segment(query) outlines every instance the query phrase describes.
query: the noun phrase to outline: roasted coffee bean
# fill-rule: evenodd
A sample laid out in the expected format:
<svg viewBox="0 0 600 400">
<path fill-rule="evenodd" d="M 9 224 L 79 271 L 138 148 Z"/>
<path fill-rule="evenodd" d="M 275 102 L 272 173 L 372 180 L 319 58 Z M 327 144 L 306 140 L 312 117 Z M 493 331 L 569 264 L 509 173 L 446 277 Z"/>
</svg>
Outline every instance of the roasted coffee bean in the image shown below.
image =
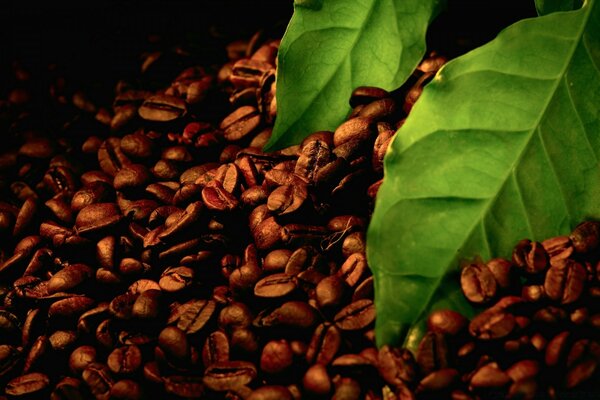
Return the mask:
<svg viewBox="0 0 600 400">
<path fill-rule="evenodd" d="M 385 98 L 389 97 L 389 93 L 385 90 L 377 87 L 367 86 L 359 86 L 353 90 L 349 102 L 351 107 L 353 108 L 361 104 L 368 104 L 374 101 Z"/>
<path fill-rule="evenodd" d="M 176 323 L 177 328 L 188 334 L 193 334 L 200 331 L 209 321 L 214 313 L 216 306 L 215 302 L 211 300 L 191 300 L 175 308 L 174 312 L 169 316 L 168 323 Z"/>
<path fill-rule="evenodd" d="M 306 392 L 313 395 L 322 396 L 329 394 L 332 388 L 332 384 L 330 379 L 327 373 L 326 367 L 320 364 L 315 364 L 308 369 L 305 374 L 303 378 L 303 386 Z"/>
<path fill-rule="evenodd" d="M 514 264 L 528 273 L 538 273 L 543 271 L 547 268 L 549 260 L 547 252 L 539 242 L 532 242 L 527 239 L 523 239 L 515 247 L 513 251 L 512 258 Z"/>
<path fill-rule="evenodd" d="M 203 379 L 198 376 L 193 376 L 174 375 L 164 378 L 164 388 L 167 393 L 182 398 L 202 398 L 204 391 Z"/>
<path fill-rule="evenodd" d="M 315 325 L 318 321 L 318 316 L 315 309 L 306 303 L 301 301 L 290 301 L 269 312 L 259 314 L 253 323 L 257 326 L 262 327 L 279 326 L 293 328 L 309 328 Z"/>
<path fill-rule="evenodd" d="M 271 341 L 265 344 L 260 357 L 260 370 L 268 374 L 276 374 L 283 373 L 293 364 L 293 353 L 289 343 L 284 339 Z"/>
<path fill-rule="evenodd" d="M 108 398 L 112 386 L 114 382 L 107 367 L 103 364 L 99 363 L 90 363 L 82 373 L 82 378 L 87 385 L 91 394 L 97 398 Z"/>
<path fill-rule="evenodd" d="M 133 313 L 133 308 L 136 301 L 139 295 L 131 292 L 128 292 L 117 296 L 110 302 L 108 310 L 113 316 L 117 318 L 126 320 L 131 318 Z"/>
<path fill-rule="evenodd" d="M 544 285 L 544 291 L 549 298 L 564 304 L 572 303 L 578 299 L 584 290 L 584 286 L 587 276 L 585 268 L 579 263 L 573 260 L 568 259 L 549 268 L 546 274 Z"/>
<path fill-rule="evenodd" d="M 332 361 L 340 349 L 342 339 L 340 330 L 337 326 L 327 323 L 323 323 L 318 325 L 314 332 L 306 353 L 306 359 L 309 364 L 312 364 L 316 363 L 326 365 Z"/>
<path fill-rule="evenodd" d="M 449 335 L 457 335 L 468 325 L 468 320 L 463 316 L 457 312 L 450 310 L 437 310 L 430 313 L 427 322 L 428 329 L 431 331 Z"/>
<path fill-rule="evenodd" d="M 366 272 L 368 267 L 367 268 L 366 258 L 363 253 L 355 253 L 348 257 L 345 261 L 337 273 L 350 287 L 355 287 Z"/>
<path fill-rule="evenodd" d="M 443 334 L 430 331 L 425 334 L 419 344 L 416 359 L 422 372 L 428 374 L 436 370 L 447 368 L 449 364 L 449 354 L 447 342 Z"/>
<path fill-rule="evenodd" d="M 229 360 L 229 344 L 227 336 L 221 331 L 216 331 L 207 336 L 202 349 L 202 357 L 203 365 L 207 367 L 215 363 L 221 362 L 225 362 Z"/>
<path fill-rule="evenodd" d="M 138 400 L 143 398 L 143 392 L 141 387 L 139 383 L 133 380 L 129 379 L 126 379 L 115 382 L 113 385 L 110 392 L 111 399 L 128 400 Z"/>
<path fill-rule="evenodd" d="M 289 389 L 284 386 L 274 385 L 266 385 L 252 391 L 252 392 L 247 399 L 250 400 L 293 400 L 294 398 L 292 394 Z"/>
<path fill-rule="evenodd" d="M 145 186 L 150 183 L 151 177 L 150 172 L 143 164 L 131 164 L 125 167 L 124 167 L 117 172 L 114 177 L 113 183 L 114 189 L 122 191 Z"/>
<path fill-rule="evenodd" d="M 412 382 L 416 379 L 417 373 L 417 365 L 414 357 L 409 350 L 393 348 L 387 345 L 383 345 L 379 350 L 377 358 L 377 366 L 382 377 L 389 385 L 400 386 L 406 383 Z"/>
<path fill-rule="evenodd" d="M 49 388 L 50 380 L 47 375 L 39 372 L 33 372 L 13 379 L 6 384 L 5 393 L 11 396 L 17 397 L 37 395 Z"/>
<path fill-rule="evenodd" d="M 93 271 L 92 268 L 84 264 L 72 264 L 65 267 L 52 276 L 52 277 L 48 282 L 48 292 L 51 294 L 58 292 L 68 291 L 74 288 L 93 275 Z"/>
<path fill-rule="evenodd" d="M 157 288 L 147 289 L 140 292 L 133 305 L 131 314 L 133 318 L 146 319 L 152 319 L 158 317 L 161 311 L 160 300 L 162 296 L 162 292 L 158 286 Z M 134 290 L 140 290 L 140 284 L 138 284 L 133 291 L 130 287 L 130 292 L 136 293 Z"/>
<path fill-rule="evenodd" d="M 491 271 L 485 264 L 479 263 L 472 263 L 461 270 L 461 288 L 466 298 L 473 303 L 480 304 L 488 302 L 495 297 L 497 289 L 497 283 Z"/>
<path fill-rule="evenodd" d="M 226 391 L 250 383 L 256 378 L 257 374 L 256 368 L 252 363 L 244 361 L 227 361 L 215 363 L 206 369 L 203 379 L 205 385 L 212 390 L 217 391 Z"/>
<path fill-rule="evenodd" d="M 351 140 L 358 140 L 362 142 L 367 141 L 372 137 L 373 133 L 372 121 L 367 118 L 355 117 L 341 124 L 335 131 L 333 137 L 334 146 L 339 146 Z"/>
<path fill-rule="evenodd" d="M 185 332 L 176 327 L 170 326 L 163 329 L 158 336 L 158 344 L 168 357 L 173 359 L 175 361 L 187 361 L 190 355 L 190 347 Z"/>
<path fill-rule="evenodd" d="M 162 95 L 153 95 L 155 96 L 148 97 L 140 107 L 138 111 L 139 115 L 144 119 L 149 121 L 166 122 L 177 119 L 185 115 L 187 111 L 186 103 L 182 100 L 174 96 Z"/>
<path fill-rule="evenodd" d="M 349 292 L 349 287 L 345 281 L 340 276 L 332 275 L 321 280 L 315 288 L 315 297 L 320 309 L 326 311 L 336 309 L 343 303 Z"/>
<path fill-rule="evenodd" d="M 133 345 L 118 348 L 112 351 L 109 355 L 107 361 L 107 367 L 115 374 L 132 374 L 140 368 L 142 363 L 142 354 L 140 350 L 137 346 Z"/>
<path fill-rule="evenodd" d="M 202 189 L 202 200 L 206 207 L 210 210 L 221 212 L 231 211 L 237 208 L 239 203 L 236 197 L 223 188 L 222 184 L 217 181 L 213 180 Z"/>
<path fill-rule="evenodd" d="M 113 228 L 122 220 L 122 215 L 116 203 L 97 203 L 95 204 L 91 204 L 83 208 L 78 214 L 76 218 L 75 224 L 78 234 L 84 235 L 93 234 Z"/>
<path fill-rule="evenodd" d="M 360 300 L 350 304 L 344 308 L 334 316 L 334 322 L 341 330 L 358 330 L 368 327 L 375 319 L 375 307 L 372 300 L 367 299 L 363 300 Z"/>
<path fill-rule="evenodd" d="M 510 381 L 510 377 L 500 369 L 497 363 L 493 362 L 485 365 L 476 370 L 470 380 L 470 385 L 474 388 L 498 388 L 507 385 Z"/>
<path fill-rule="evenodd" d="M 68 330 L 59 330 L 54 332 L 49 336 L 48 341 L 53 350 L 58 351 L 66 350 L 77 341 L 78 337 L 78 333 L 76 331 Z"/>
<path fill-rule="evenodd" d="M 280 273 L 267 276 L 256 283 L 254 287 L 254 294 L 259 297 L 269 298 L 286 296 L 296 289 L 296 281 L 294 277 L 285 273 Z"/>
<path fill-rule="evenodd" d="M 267 200 L 267 206 L 270 211 L 277 215 L 283 215 L 295 212 L 301 208 L 307 198 L 308 194 L 306 186 L 301 184 L 299 185 L 283 185 L 272 191 Z"/>
<path fill-rule="evenodd" d="M 154 142 L 146 135 L 141 132 L 135 132 L 137 133 L 130 134 L 123 136 L 120 143 L 120 147 L 123 152 L 128 156 L 132 158 L 145 159 L 152 156 L 154 148 Z"/>
<path fill-rule="evenodd" d="M 72 352 L 69 358 L 69 367 L 72 372 L 76 375 L 80 375 L 90 364 L 96 362 L 97 352 L 94 347 L 88 345 L 84 345 L 77 348 Z"/>
<path fill-rule="evenodd" d="M 427 375 L 420 381 L 416 390 L 417 393 L 428 392 L 435 392 L 447 389 L 452 386 L 459 376 L 459 372 L 455 369 L 450 368 L 446 368 L 431 372 Z"/>
<path fill-rule="evenodd" d="M 586 221 L 577 225 L 575 229 L 571 233 L 569 237 L 576 252 L 581 253 L 587 253 L 597 248 L 600 243 L 600 223 L 596 221 Z"/>
<path fill-rule="evenodd" d="M 81 315 L 84 312 L 92 308 L 95 303 L 95 299 L 85 296 L 72 296 L 52 303 L 48 311 L 48 315 L 50 318 L 57 317 L 72 317 Z"/>
<path fill-rule="evenodd" d="M 514 329 L 516 325 L 515 317 L 514 316 L 503 311 L 486 311 L 473 318 L 469 325 L 469 331 L 472 336 L 482 340 L 486 340 L 502 338 L 510 334 Z"/>
<path fill-rule="evenodd" d="M 225 139 L 229 141 L 236 141 L 245 137 L 259 127 L 261 120 L 260 114 L 259 114 L 257 109 L 251 106 L 242 106 L 226 117 L 221 121 L 220 127 L 224 132 Z"/>
</svg>

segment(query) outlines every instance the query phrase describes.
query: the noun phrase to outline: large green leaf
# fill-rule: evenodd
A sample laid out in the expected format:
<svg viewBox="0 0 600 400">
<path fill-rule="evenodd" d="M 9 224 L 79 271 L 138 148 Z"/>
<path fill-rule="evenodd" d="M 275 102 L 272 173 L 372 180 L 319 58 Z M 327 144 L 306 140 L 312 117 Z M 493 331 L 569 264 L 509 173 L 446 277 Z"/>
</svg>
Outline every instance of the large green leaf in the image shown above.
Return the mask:
<svg viewBox="0 0 600 400">
<path fill-rule="evenodd" d="M 580 8 L 583 3 L 583 0 L 535 0 L 536 9 L 539 15 L 545 15 L 553 12 L 562 11 L 568 11 Z"/>
<path fill-rule="evenodd" d="M 276 97 L 278 112 L 272 136 L 264 150 L 271 150 L 299 143 L 305 137 L 314 131 L 335 129 L 344 119 L 350 110 L 348 99 L 355 86 L 372 85 L 391 90 L 400 86 L 412 72 L 424 54 L 426 29 L 443 0 L 296 0 L 295 10 L 279 48 Z"/>
<path fill-rule="evenodd" d="M 448 63 L 425 89 L 406 122 L 397 135 L 385 159 L 385 178 L 379 192 L 367 239 L 368 260 L 375 277 L 378 343 L 400 344 L 404 338 L 412 348 L 422 333 L 423 320 L 432 309 L 447 307 L 469 313 L 470 307 L 460 293 L 457 275 L 459 261 L 479 255 L 484 259 L 497 256 L 510 257 L 512 247 L 520 239 L 528 237 L 537 240 L 568 232 L 578 222 L 589 217 L 600 218 L 600 7 L 597 0 L 588 0 L 580 10 L 558 13 L 521 21 L 503 31 L 490 43 Z"/>
</svg>

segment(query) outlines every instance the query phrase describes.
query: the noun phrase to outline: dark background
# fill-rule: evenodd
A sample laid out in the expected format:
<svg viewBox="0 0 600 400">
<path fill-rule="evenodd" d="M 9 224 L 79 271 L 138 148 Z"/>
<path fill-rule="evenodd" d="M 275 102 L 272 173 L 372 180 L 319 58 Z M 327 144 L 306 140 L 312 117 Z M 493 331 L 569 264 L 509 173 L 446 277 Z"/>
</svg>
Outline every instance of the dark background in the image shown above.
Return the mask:
<svg viewBox="0 0 600 400">
<path fill-rule="evenodd" d="M 292 13 L 292 0 L 239 0 L 111 1 L 10 1 L 2 1 L 0 17 L 0 96 L 4 96 L 12 60 L 19 60 L 35 75 L 45 74 L 49 63 L 55 63 L 65 70 L 66 75 L 82 84 L 107 85 L 119 78 L 126 78 L 139 72 L 140 52 L 167 48 L 172 45 L 184 42 L 191 44 L 199 57 L 220 63 L 225 59 L 224 44 L 234 39 L 248 38 L 259 29 L 264 28 L 274 35 L 282 35 Z M 432 48 L 442 49 L 448 55 L 455 56 L 491 39 L 503 28 L 522 18 L 536 15 L 533 0 L 449 0 L 448 9 L 438 18 L 430 29 L 429 42 Z M 147 39 L 149 34 L 159 35 L 160 41 L 150 44 Z"/>
</svg>

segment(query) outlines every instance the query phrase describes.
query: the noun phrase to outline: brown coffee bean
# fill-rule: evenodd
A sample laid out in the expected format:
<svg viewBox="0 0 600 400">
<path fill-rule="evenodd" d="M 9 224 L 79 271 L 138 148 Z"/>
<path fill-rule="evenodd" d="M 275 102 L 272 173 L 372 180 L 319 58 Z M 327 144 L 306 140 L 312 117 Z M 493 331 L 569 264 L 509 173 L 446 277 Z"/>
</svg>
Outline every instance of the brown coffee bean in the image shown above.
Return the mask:
<svg viewBox="0 0 600 400">
<path fill-rule="evenodd" d="M 563 331 L 552 338 L 547 344 L 545 348 L 545 362 L 547 366 L 553 367 L 557 366 L 563 362 L 567 355 L 569 343 L 569 341 L 571 334 L 569 331 Z"/>
<path fill-rule="evenodd" d="M 112 386 L 114 382 L 107 367 L 103 364 L 99 363 L 90 363 L 82 374 L 82 378 L 87 385 L 91 394 L 97 398 L 108 398 Z"/>
<path fill-rule="evenodd" d="M 334 310 L 343 303 L 349 292 L 349 287 L 343 279 L 336 275 L 332 275 L 321 280 L 317 285 L 315 289 L 315 298 L 320 309 L 324 311 Z"/>
<path fill-rule="evenodd" d="M 116 382 L 112 387 L 110 393 L 111 399 L 126 400 L 138 400 L 143 398 L 143 392 L 141 387 L 139 383 L 133 380 L 129 379 L 125 379 Z"/>
<path fill-rule="evenodd" d="M 598 361 L 595 359 L 587 359 L 571 367 L 568 371 L 565 378 L 565 388 L 571 389 L 578 386 L 582 383 L 593 377 L 598 368 Z"/>
<path fill-rule="evenodd" d="M 257 249 L 262 250 L 266 250 L 274 247 L 283 240 L 283 227 L 277 223 L 274 217 L 268 217 L 256 225 L 252 232 Z"/>
<path fill-rule="evenodd" d="M 420 342 L 416 356 L 416 360 L 422 372 L 428 374 L 434 371 L 446 368 L 449 366 L 449 352 L 446 340 L 443 334 L 435 332 L 429 331 L 423 337 Z"/>
<path fill-rule="evenodd" d="M 254 293 L 256 297 L 270 298 L 283 297 L 293 292 L 296 288 L 296 280 L 293 276 L 283 273 L 279 273 L 277 274 L 269 275 L 257 282 L 254 288 Z"/>
<path fill-rule="evenodd" d="M 387 345 L 383 345 L 379 350 L 377 358 L 377 366 L 382 377 L 389 385 L 400 386 L 412 382 L 416 379 L 417 373 L 416 369 L 417 365 L 413 355 L 408 349 L 403 349 L 393 348 Z"/>
<path fill-rule="evenodd" d="M 548 254 L 550 258 L 550 263 L 552 267 L 557 263 L 570 257 L 574 253 L 574 248 L 569 237 L 565 235 L 551 238 L 542 241 L 542 245 Z"/>
<path fill-rule="evenodd" d="M 295 400 L 289 389 L 284 386 L 272 385 L 265 385 L 253 390 L 249 397 L 247 397 L 247 400 Z"/>
<path fill-rule="evenodd" d="M 267 200 L 267 206 L 270 211 L 277 215 L 284 215 L 292 213 L 300 209 L 305 202 L 308 196 L 307 186 L 303 185 L 283 185 L 272 191 Z"/>
<path fill-rule="evenodd" d="M 351 287 L 355 287 L 368 269 L 365 255 L 362 253 L 355 253 L 348 257 L 342 265 L 340 269 L 337 273 L 340 277 L 344 279 L 347 284 Z"/>
<path fill-rule="evenodd" d="M 72 296 L 52 303 L 48 311 L 48 315 L 50 318 L 57 317 L 71 317 L 80 315 L 94 306 L 95 300 L 92 298 L 84 296 Z"/>
<path fill-rule="evenodd" d="M 229 343 L 226 335 L 221 331 L 216 331 L 207 336 L 202 349 L 202 357 L 203 365 L 207 367 L 215 363 L 221 362 L 225 362 L 229 360 Z"/>
<path fill-rule="evenodd" d="M 397 109 L 395 100 L 388 98 L 382 98 L 374 101 L 362 107 L 358 114 L 358 117 L 369 119 L 373 121 L 377 121 L 390 118 L 395 114 Z"/>
<path fill-rule="evenodd" d="M 596 221 L 586 221 L 577 225 L 576 227 L 569 236 L 574 248 L 577 253 L 587 253 L 597 248 L 600 243 L 600 223 Z"/>
<path fill-rule="evenodd" d="M 332 384 L 330 379 L 327 373 L 326 367 L 320 364 L 315 364 L 308 369 L 305 374 L 302 381 L 304 389 L 308 393 L 312 395 L 323 396 L 329 394 L 332 388 Z"/>
<path fill-rule="evenodd" d="M 491 310 L 482 313 L 473 318 L 469 325 L 469 332 L 472 336 L 482 340 L 489 340 L 502 338 L 510 334 L 514 330 L 516 323 L 514 316 L 503 311 L 497 310 Z"/>
<path fill-rule="evenodd" d="M 529 359 L 525 359 L 518 362 L 514 364 L 506 370 L 507 375 L 515 382 L 522 380 L 531 379 L 536 377 L 540 371 L 540 367 L 538 362 L 534 360 Z"/>
<path fill-rule="evenodd" d="M 521 380 L 513 383 L 508 390 L 507 399 L 516 399 L 531 400 L 535 399 L 538 389 L 538 382 L 534 379 L 528 379 L 526 380 Z"/>
<path fill-rule="evenodd" d="M 226 391 L 250 383 L 256 378 L 257 374 L 256 368 L 252 363 L 245 361 L 228 361 L 215 363 L 207 368 L 204 375 L 203 381 L 206 386 L 212 390 L 217 391 Z"/>
<path fill-rule="evenodd" d="M 376 316 L 375 307 L 373 301 L 366 299 L 357 301 L 348 305 L 335 315 L 334 320 L 335 324 L 342 330 L 358 330 L 368 327 L 375 319 L 375 314 Z"/>
<path fill-rule="evenodd" d="M 225 139 L 229 141 L 236 141 L 243 138 L 258 128 L 261 122 L 261 117 L 257 109 L 251 106 L 242 106 L 226 117 L 221 121 L 220 127 L 224 132 Z"/>
<path fill-rule="evenodd" d="M 259 314 L 253 323 L 259 327 L 263 327 L 278 326 L 294 328 L 309 328 L 315 325 L 318 321 L 318 316 L 315 309 L 306 303 L 301 301 L 289 301 L 270 312 Z"/>
<path fill-rule="evenodd" d="M 182 398 L 202 398 L 204 391 L 204 386 L 202 378 L 199 376 L 192 376 L 172 375 L 164 378 L 164 388 L 167 393 Z"/>
<path fill-rule="evenodd" d="M 135 133 L 126 135 L 121 138 L 120 145 L 121 150 L 128 156 L 132 158 L 145 159 L 153 155 L 154 147 L 154 142 L 146 135 L 141 132 L 135 132 Z"/>
<path fill-rule="evenodd" d="M 122 220 L 122 216 L 118 206 L 114 203 L 96 203 L 84 207 L 77 215 L 75 224 L 78 234 L 84 235 L 89 234 L 93 234 L 113 228 Z"/>
<path fill-rule="evenodd" d="M 53 276 L 48 282 L 48 291 L 50 294 L 69 290 L 77 286 L 92 276 L 94 271 L 88 266 L 84 264 L 74 264 L 66 266 L 55 274 Z"/>
<path fill-rule="evenodd" d="M 85 345 L 77 348 L 72 352 L 69 358 L 69 367 L 72 372 L 76 375 L 80 375 L 87 367 L 87 366 L 96 361 L 96 350 L 93 346 Z"/>
<path fill-rule="evenodd" d="M 139 116 L 148 121 L 165 122 L 174 120 L 184 116 L 187 111 L 186 102 L 174 96 L 158 94 L 147 98 L 138 110 Z"/>
<path fill-rule="evenodd" d="M 431 331 L 449 335 L 457 335 L 467 326 L 468 320 L 458 312 L 450 310 L 437 310 L 432 312 L 431 312 L 427 320 L 428 329 Z"/>
<path fill-rule="evenodd" d="M 250 309 L 246 304 L 239 302 L 233 302 L 221 310 L 218 319 L 218 323 L 219 327 L 227 332 L 240 328 L 245 328 L 251 325 L 254 318 Z"/>
<path fill-rule="evenodd" d="M 50 380 L 47 375 L 39 372 L 35 372 L 26 374 L 13 379 L 8 382 L 4 390 L 7 395 L 17 397 L 39 395 L 40 393 L 48 388 L 50 384 Z"/>
<path fill-rule="evenodd" d="M 359 86 L 354 89 L 351 95 L 349 103 L 352 108 L 353 108 L 361 104 L 365 105 L 377 100 L 389 97 L 391 95 L 385 90 L 377 87 L 367 86 Z"/>
<path fill-rule="evenodd" d="M 449 368 L 445 368 L 432 372 L 427 375 L 420 381 L 416 390 L 417 393 L 428 392 L 434 392 L 447 389 L 453 385 L 459 376 L 459 372 L 455 369 Z"/>
<path fill-rule="evenodd" d="M 158 343 L 160 347 L 171 360 L 171 358 L 175 361 L 187 361 L 190 355 L 190 347 L 185 333 L 177 327 L 170 326 L 163 329 L 158 336 Z"/>
<path fill-rule="evenodd" d="M 222 185 L 217 181 L 213 180 L 202 189 L 202 199 L 207 208 L 211 210 L 220 212 L 231 211 L 237 208 L 239 203 L 236 197 L 224 189 Z"/>
<path fill-rule="evenodd" d="M 78 332 L 71 330 L 59 330 L 54 332 L 49 336 L 48 341 L 53 350 L 58 351 L 62 351 L 67 349 L 73 345 L 77 341 L 78 337 Z"/>
<path fill-rule="evenodd" d="M 499 368 L 498 364 L 494 362 L 482 366 L 476 370 L 472 377 L 470 379 L 470 385 L 474 388 L 499 388 L 508 384 L 511 380 L 509 376 Z"/>
<path fill-rule="evenodd" d="M 278 374 L 283 373 L 293 364 L 293 353 L 288 341 L 284 339 L 279 340 L 273 340 L 266 343 L 262 351 L 260 358 L 260 369 L 267 374 Z"/>
<path fill-rule="evenodd" d="M 137 346 L 133 345 L 134 346 L 126 346 L 115 349 L 109 355 L 107 361 L 107 366 L 114 374 L 132 374 L 140 368 L 142 364 L 142 354 L 140 350 Z"/>
<path fill-rule="evenodd" d="M 495 297 L 497 290 L 497 282 L 487 265 L 480 263 L 471 263 L 462 269 L 460 278 L 462 291 L 466 298 L 473 303 L 480 304 L 488 302 Z"/>
<path fill-rule="evenodd" d="M 133 313 L 133 308 L 139 294 L 128 292 L 117 296 L 113 298 L 109 305 L 109 312 L 118 319 L 122 319 L 126 320 L 131 318 Z"/>
<path fill-rule="evenodd" d="M 367 118 L 355 117 L 343 123 L 335 130 L 333 138 L 335 148 L 336 147 L 353 140 L 357 140 L 362 142 L 367 141 L 373 136 L 373 132 L 372 121 Z"/>
<path fill-rule="evenodd" d="M 147 185 L 150 183 L 151 179 L 150 171 L 142 164 L 131 164 L 120 169 L 114 176 L 113 185 L 116 190 L 120 190 L 122 191 L 130 189 L 139 188 Z"/>
<path fill-rule="evenodd" d="M 166 292 L 178 292 L 186 288 L 191 285 L 194 277 L 194 270 L 190 268 L 181 266 L 179 267 L 171 267 L 166 269 L 161 276 L 159 281 L 159 285 L 162 290 Z"/>
<path fill-rule="evenodd" d="M 211 300 L 193 299 L 189 301 L 175 308 L 175 309 L 169 317 L 167 323 L 172 324 L 176 324 L 177 328 L 190 335 L 200 331 L 208 322 L 214 313 L 216 306 L 215 302 Z"/>
<path fill-rule="evenodd" d="M 544 283 L 544 290 L 548 297 L 553 300 L 558 301 L 562 304 L 567 304 L 576 301 L 581 295 L 584 289 L 584 285 L 587 278 L 587 274 L 585 268 L 579 263 L 573 260 L 568 259 L 561 263 L 557 263 L 547 271 Z"/>
<path fill-rule="evenodd" d="M 323 323 L 318 325 L 314 332 L 310 343 L 306 352 L 306 359 L 309 364 L 320 364 L 327 365 L 334 359 L 340 348 L 342 339 L 340 330 L 337 326 L 327 323 Z"/>
<path fill-rule="evenodd" d="M 532 242 L 527 239 L 523 239 L 515 247 L 513 251 L 512 258 L 513 263 L 519 268 L 530 274 L 539 273 L 543 271 L 547 268 L 549 259 L 545 249 L 539 242 Z"/>
<path fill-rule="evenodd" d="M 97 154 L 99 166 L 106 173 L 113 178 L 120 169 L 130 164 L 131 162 L 127 156 L 123 152 L 120 147 L 120 138 L 112 137 L 104 141 L 100 147 Z M 113 182 L 105 182 L 109 184 Z"/>
</svg>

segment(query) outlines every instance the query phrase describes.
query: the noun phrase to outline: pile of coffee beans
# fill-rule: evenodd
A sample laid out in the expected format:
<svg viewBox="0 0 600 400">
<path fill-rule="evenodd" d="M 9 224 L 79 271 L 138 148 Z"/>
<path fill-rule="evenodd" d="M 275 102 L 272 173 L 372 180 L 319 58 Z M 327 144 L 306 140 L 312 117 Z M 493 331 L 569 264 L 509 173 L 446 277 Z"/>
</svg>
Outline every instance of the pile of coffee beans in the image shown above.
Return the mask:
<svg viewBox="0 0 600 400">
<path fill-rule="evenodd" d="M 429 319 L 430 329 L 414 356 L 408 349 L 374 346 L 373 280 L 365 256 L 365 233 L 383 174 L 382 160 L 389 143 L 429 79 L 447 60 L 433 53 L 422 62 L 406 85 L 392 93 L 373 87 L 357 87 L 350 97 L 351 114 L 336 130 L 311 133 L 301 144 L 271 153 L 261 151 L 270 136 L 277 109 L 274 93 L 278 42 L 259 35 L 227 45 L 228 62 L 221 66 L 195 64 L 186 52 L 178 49 L 145 53 L 137 80 L 117 82 L 111 106 L 94 103 L 94 95 L 77 89 L 53 66 L 41 81 L 15 62 L 12 88 L 0 102 L 0 129 L 7 141 L 0 158 L 0 385 L 0 398 L 79 399 L 203 398 L 252 400 L 318 398 L 349 399 L 482 398 L 526 398 L 580 386 L 588 392 L 598 361 L 598 225 L 592 222 L 579 226 L 571 236 L 518 244 L 512 262 L 501 260 L 473 263 L 464 268 L 461 281 L 467 299 L 483 306 L 498 302 L 471 321 L 451 311 L 436 311 Z"/>
</svg>

